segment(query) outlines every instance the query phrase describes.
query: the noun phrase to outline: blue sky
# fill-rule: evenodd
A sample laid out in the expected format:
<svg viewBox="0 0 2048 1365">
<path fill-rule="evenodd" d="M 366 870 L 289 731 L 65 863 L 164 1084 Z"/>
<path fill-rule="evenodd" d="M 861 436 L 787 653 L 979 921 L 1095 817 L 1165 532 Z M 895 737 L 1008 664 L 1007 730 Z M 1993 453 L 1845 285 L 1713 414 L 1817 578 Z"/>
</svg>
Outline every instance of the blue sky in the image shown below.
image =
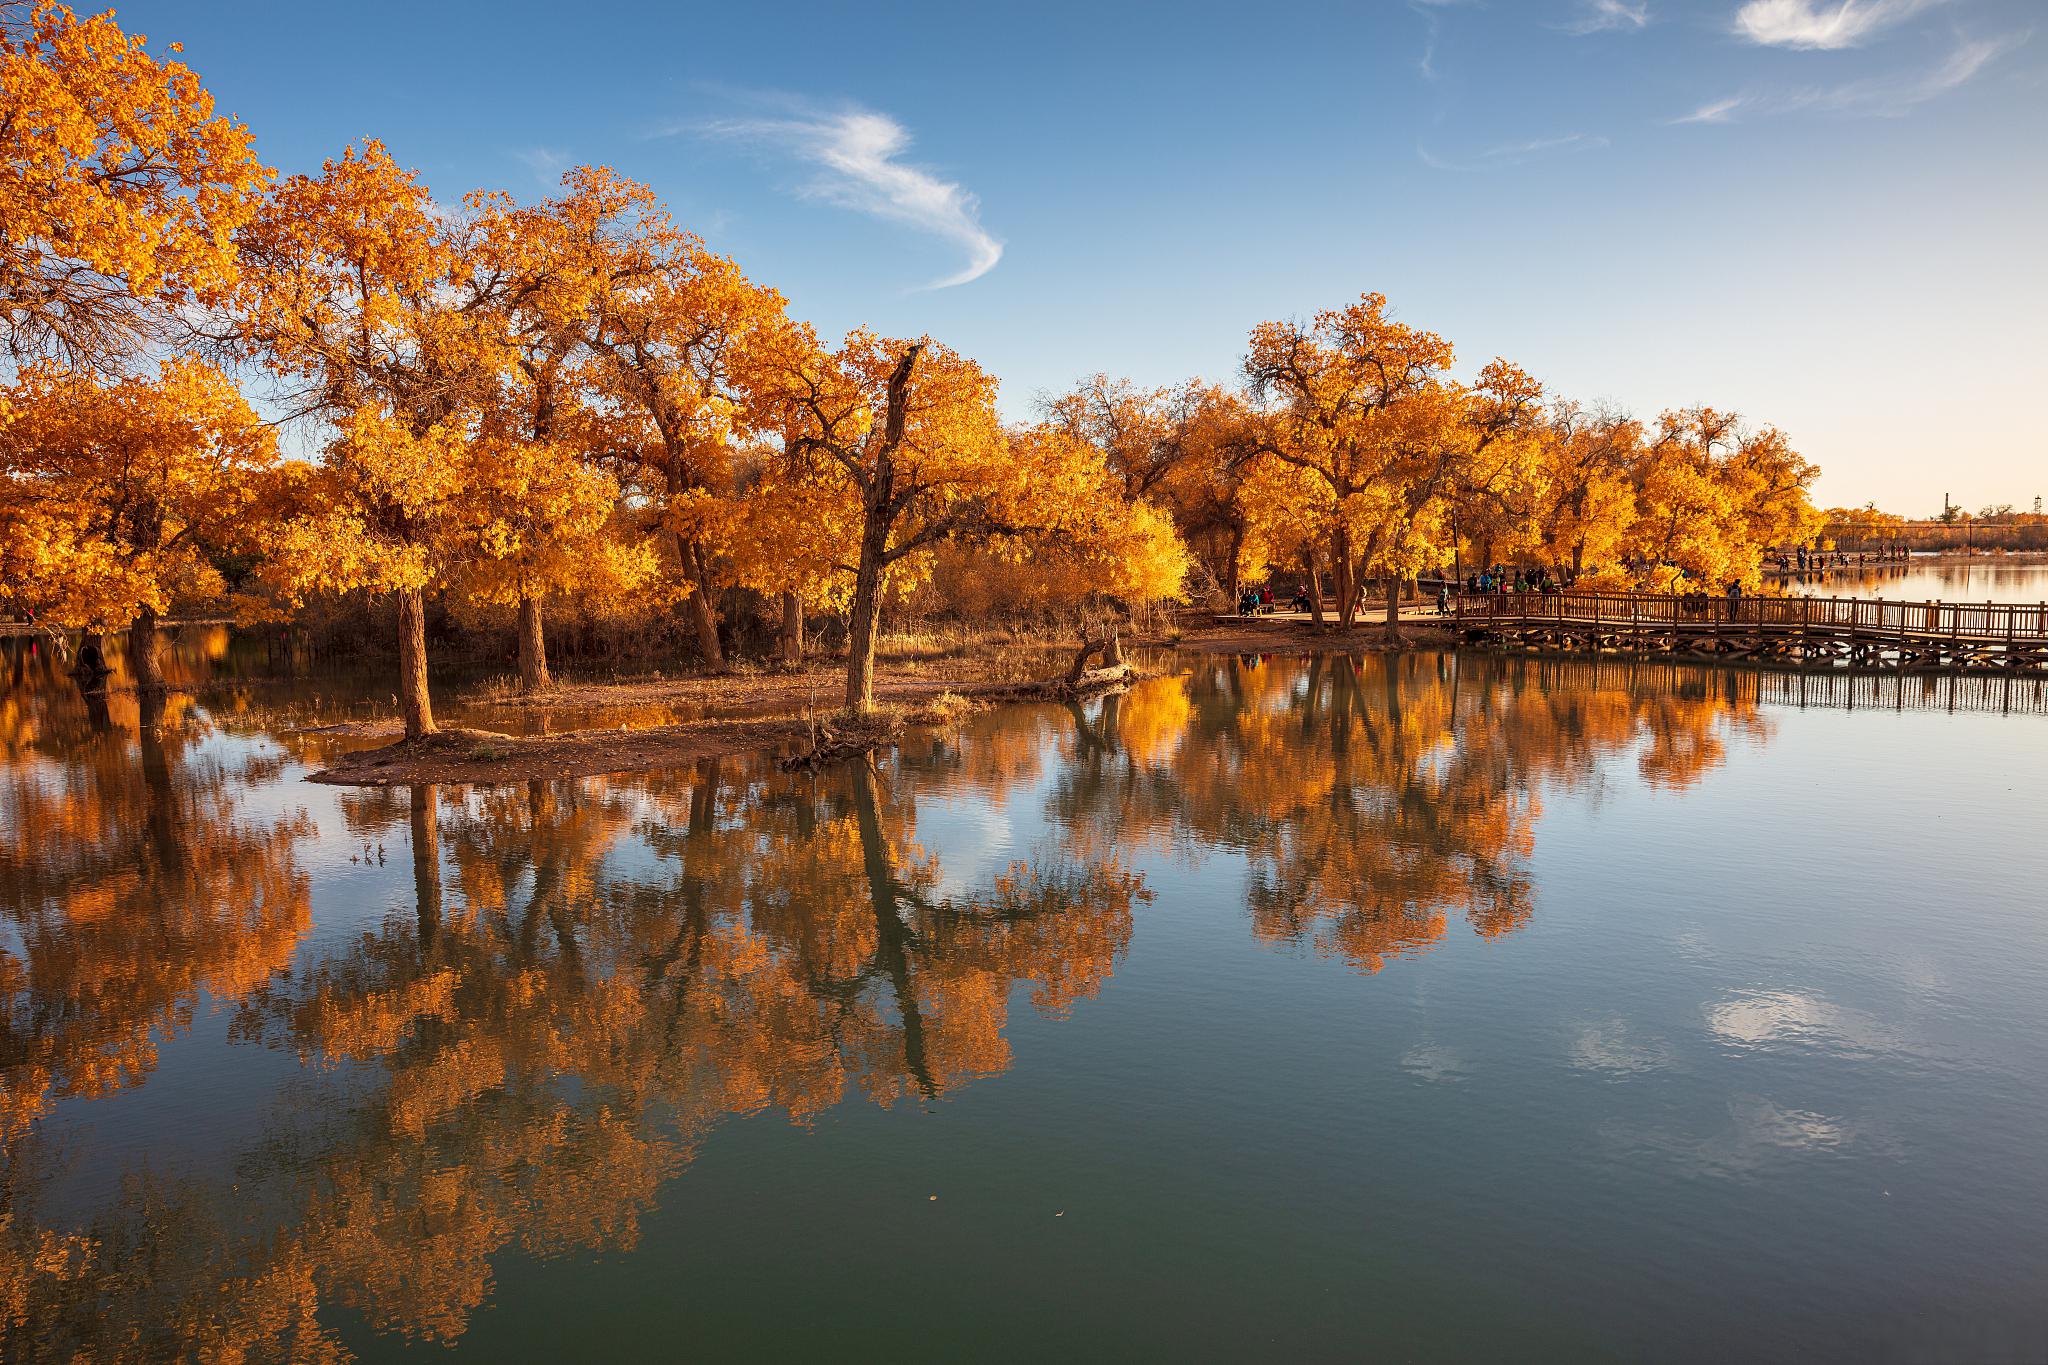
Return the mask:
<svg viewBox="0 0 2048 1365">
<path fill-rule="evenodd" d="M 1563 393 L 1639 412 L 1707 401 L 1783 427 L 1825 469 L 1821 497 L 1925 514 L 1947 493 L 1969 507 L 2048 495 L 2048 262 L 2048 5 L 2035 0 L 1368 0 L 1350 4 L 731 4 L 203 3 L 138 0 L 119 9 L 127 27 L 186 44 L 186 59 L 282 170 L 312 170 L 350 140 L 379 136 L 447 202 L 484 186 L 540 196 L 565 164 L 601 163 L 654 185 L 681 219 L 831 334 L 863 321 L 891 334 L 934 333 L 1000 375 L 1008 414 L 1028 416 L 1036 396 L 1098 369 L 1160 384 L 1197 374 L 1230 381 L 1250 326 L 1383 291 L 1405 319 L 1445 333 L 1468 370 L 1503 353 Z"/>
</svg>

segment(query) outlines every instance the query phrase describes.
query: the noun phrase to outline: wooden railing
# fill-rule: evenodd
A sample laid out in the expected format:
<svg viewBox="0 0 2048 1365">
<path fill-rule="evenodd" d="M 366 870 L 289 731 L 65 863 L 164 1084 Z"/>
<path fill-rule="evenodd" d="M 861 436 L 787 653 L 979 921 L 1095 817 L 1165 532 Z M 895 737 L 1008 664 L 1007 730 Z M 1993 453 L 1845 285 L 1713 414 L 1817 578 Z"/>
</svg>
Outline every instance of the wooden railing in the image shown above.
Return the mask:
<svg viewBox="0 0 2048 1365">
<path fill-rule="evenodd" d="M 1753 628 L 1773 633 L 1808 631 L 1898 638 L 2033 641 L 2048 639 L 2048 603 L 2020 604 L 1897 601 L 1833 597 L 1694 596 L 1565 592 L 1561 593 L 1463 594 L 1454 599 L 1454 614 L 1460 622 L 1527 621 L 1637 629 L 1671 626 L 1699 627 L 1717 624 Z"/>
</svg>

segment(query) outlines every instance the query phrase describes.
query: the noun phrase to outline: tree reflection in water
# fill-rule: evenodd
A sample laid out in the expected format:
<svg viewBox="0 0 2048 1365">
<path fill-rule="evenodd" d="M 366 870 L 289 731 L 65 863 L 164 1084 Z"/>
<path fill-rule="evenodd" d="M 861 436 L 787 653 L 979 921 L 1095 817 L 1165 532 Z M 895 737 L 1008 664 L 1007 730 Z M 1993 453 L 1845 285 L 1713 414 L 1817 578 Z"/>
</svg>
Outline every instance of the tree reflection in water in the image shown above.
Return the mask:
<svg viewBox="0 0 2048 1365">
<path fill-rule="evenodd" d="M 693 1140 L 719 1119 L 774 1108 L 803 1123 L 853 1091 L 885 1106 L 910 1095 L 927 1101 L 1010 1064 L 1004 1032 L 1012 988 L 1027 983 L 1037 1007 L 1054 1014 L 1098 990 L 1127 945 L 1143 881 L 1112 860 L 1017 862 L 970 892 L 945 892 L 939 859 L 917 843 L 914 787 L 942 777 L 955 751 L 939 745 L 880 770 L 857 766 L 822 779 L 741 772 L 716 763 L 628 784 L 536 784 L 471 794 L 423 787 L 348 802 L 351 837 L 411 843 L 414 904 L 348 948 L 267 982 L 236 979 L 236 1037 L 293 1047 L 322 1084 L 278 1119 L 279 1134 L 241 1162 L 234 1201 L 197 1184 L 132 1186 L 122 1208 L 77 1234 L 36 1227 L 30 1177 L 10 1181 L 0 1289 L 11 1353 L 90 1353 L 105 1360 L 182 1354 L 331 1359 L 342 1350 L 315 1310 L 343 1305 L 378 1330 L 452 1341 L 490 1293 L 492 1258 L 513 1246 L 536 1256 L 630 1246 L 661 1182 L 690 1159 Z"/>
<path fill-rule="evenodd" d="M 1647 784 L 1681 790 L 1721 763 L 1729 734 L 1766 735 L 1766 720 L 1711 673 L 1695 669 L 1675 686 L 1668 669 L 1529 662 L 1457 655 L 1400 654 L 1263 660 L 1252 656 L 1144 682 L 1091 717 L 1075 714 L 1071 748 L 1052 803 L 1075 845 L 1235 848 L 1247 859 L 1251 925 L 1259 937 L 1343 958 L 1366 973 L 1441 943 L 1455 914 L 1485 938 L 1504 936 L 1529 921 L 1535 901 L 1529 866 L 1543 793 L 1598 782 L 1610 761 L 1631 756 Z"/>
<path fill-rule="evenodd" d="M 152 712 L 142 718 L 133 752 L 122 735 L 108 735 L 65 750 L 62 759 L 37 756 L 0 768 L 0 997 L 8 1005 L 0 1025 L 0 1138 L 18 1135 L 57 1098 L 99 1096 L 139 1083 L 156 1066 L 159 1047 L 188 1028 L 201 998 L 233 1003 L 285 969 L 310 920 L 309 881 L 294 855 L 312 827 L 304 818 L 247 817 L 238 808 L 246 774 L 188 753 L 204 736 L 203 728 Z"/>
<path fill-rule="evenodd" d="M 1762 732 L 1759 717 L 1718 689 L 1446 655 L 1208 664 L 1087 706 L 1016 708 L 974 716 L 954 735 L 917 738 L 883 763 L 800 777 L 730 760 L 630 780 L 352 793 L 340 799 L 349 841 L 408 850 L 411 902 L 353 940 L 292 957 L 309 921 L 304 821 L 250 819 L 237 810 L 238 775 L 187 754 L 174 729 L 145 736 L 137 759 L 112 740 L 7 768 L 0 884 L 8 920 L 0 1226 L 0 1353 L 8 1357 L 343 1359 L 335 1323 L 453 1342 L 490 1296 L 496 1257 L 630 1249 L 658 1191 L 715 1123 L 773 1110 L 802 1125 L 844 1099 L 928 1103 L 1011 1064 L 1006 1028 L 1015 989 L 1055 1016 L 1096 994 L 1125 954 L 1147 886 L 1126 855 L 1226 852 L 1243 859 L 1250 925 L 1260 939 L 1337 956 L 1366 972 L 1443 942 L 1452 916 L 1495 938 L 1531 918 L 1533 829 L 1545 791 L 1597 783 L 1611 761 L 1633 758 L 1645 781 L 1683 787 L 1717 764 L 1731 732 Z M 296 1054 L 305 1080 L 282 1091 L 269 1134 L 237 1158 L 227 1182 L 131 1175 L 115 1205 L 89 1221 L 44 1219 L 41 1195 L 53 1167 L 40 1126 L 53 1098 L 102 1095 L 139 1083 L 203 998 L 234 1009 L 232 1038 Z M 920 838 L 919 801 L 1043 802 L 1047 849 L 991 875 L 963 878 Z"/>
</svg>

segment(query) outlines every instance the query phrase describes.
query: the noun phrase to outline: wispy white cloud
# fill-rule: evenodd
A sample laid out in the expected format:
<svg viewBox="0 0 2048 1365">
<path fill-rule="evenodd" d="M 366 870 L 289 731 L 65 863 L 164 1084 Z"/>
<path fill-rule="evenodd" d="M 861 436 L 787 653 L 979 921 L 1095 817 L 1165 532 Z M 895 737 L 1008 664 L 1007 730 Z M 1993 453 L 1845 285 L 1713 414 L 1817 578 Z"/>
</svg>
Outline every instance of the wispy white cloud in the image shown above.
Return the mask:
<svg viewBox="0 0 2048 1365">
<path fill-rule="evenodd" d="M 1747 0 L 1736 14 L 1733 27 L 1736 34 L 1758 44 L 1799 49 L 1838 49 L 1851 47 L 1946 0 Z"/>
<path fill-rule="evenodd" d="M 1674 124 L 1710 124 L 1733 122 L 1742 111 L 1754 109 L 1763 98 L 1749 92 L 1717 99 L 1701 105 L 1690 113 L 1670 120 Z"/>
<path fill-rule="evenodd" d="M 567 154 L 542 146 L 514 150 L 515 157 L 522 162 L 542 185 L 553 189 L 559 182 L 562 172 L 568 168 L 570 160 Z"/>
<path fill-rule="evenodd" d="M 1439 170 L 1463 172 L 1483 171 L 1518 165 L 1546 156 L 1598 150 L 1611 145 L 1606 136 L 1574 133 L 1560 136 L 1515 142 L 1484 149 L 1465 162 L 1446 159 L 1418 143 L 1417 156 L 1424 164 Z"/>
<path fill-rule="evenodd" d="M 1609 146 L 1609 139 L 1604 136 L 1573 133 L 1561 136 L 1505 144 L 1488 149 L 1482 154 L 1485 158 L 1498 161 L 1522 161 L 1537 155 L 1551 152 L 1596 150 Z"/>
<path fill-rule="evenodd" d="M 776 149 L 811 167 L 815 176 L 800 188 L 801 194 L 929 233 L 962 247 L 968 259 L 962 269 L 925 287 L 935 289 L 962 285 L 983 276 L 1001 260 L 1004 245 L 980 224 L 978 198 L 958 184 L 900 160 L 913 141 L 904 126 L 886 114 L 851 106 L 829 111 L 785 100 L 779 117 L 716 120 L 666 127 L 662 132 L 740 139 Z"/>
<path fill-rule="evenodd" d="M 1649 1 L 1644 0 L 1582 0 L 1578 17 L 1563 26 L 1567 32 L 1580 35 L 1613 30 L 1632 31 L 1645 27 L 1649 21 Z"/>
<path fill-rule="evenodd" d="M 1680 124 L 1726 124 L 1750 117 L 1813 111 L 1853 116 L 1899 117 L 1970 82 L 1992 62 L 2027 39 L 2024 33 L 1989 39 L 1964 40 L 1938 65 L 1925 71 L 1868 78 L 1830 86 L 1774 91 L 1747 91 L 1715 99 L 1669 122 Z"/>
<path fill-rule="evenodd" d="M 1417 62 L 1417 69 L 1426 80 L 1435 81 L 1439 76 L 1435 61 L 1441 30 L 1439 11 L 1460 4 L 1464 0 L 1408 0 L 1408 7 L 1422 18 L 1426 27 L 1423 51 Z"/>
</svg>

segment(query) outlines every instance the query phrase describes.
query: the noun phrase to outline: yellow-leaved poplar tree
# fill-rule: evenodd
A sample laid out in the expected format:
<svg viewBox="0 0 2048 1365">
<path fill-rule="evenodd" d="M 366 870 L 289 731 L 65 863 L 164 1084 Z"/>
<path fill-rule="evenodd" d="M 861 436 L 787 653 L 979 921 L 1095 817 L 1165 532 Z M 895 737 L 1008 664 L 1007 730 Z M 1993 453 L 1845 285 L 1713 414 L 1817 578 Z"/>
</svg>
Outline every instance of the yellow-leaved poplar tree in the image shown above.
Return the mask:
<svg viewBox="0 0 2048 1365">
<path fill-rule="evenodd" d="M 600 358 L 595 343 L 616 291 L 633 286 L 644 266 L 620 244 L 626 221 L 653 205 L 646 189 L 599 169 L 577 168 L 564 176 L 562 194 L 538 206 L 520 206 L 502 194 L 472 194 L 474 252 L 488 316 L 508 340 L 509 361 L 482 400 L 485 439 L 474 476 L 480 534 L 477 559 L 463 573 L 463 590 L 476 602 L 515 608 L 520 686 L 533 692 L 551 687 L 542 606 L 551 595 L 572 593 L 608 600 L 631 593 L 655 573 L 654 552 L 644 541 L 623 542 L 619 482 L 599 465 L 609 433 L 595 406 Z"/>
<path fill-rule="evenodd" d="M 703 660 L 714 668 L 724 665 L 716 597 L 738 579 L 733 554 L 735 539 L 743 534 L 740 481 L 743 451 L 754 438 L 748 405 L 734 376 L 746 367 L 745 353 L 788 328 L 784 296 L 750 281 L 731 260 L 706 251 L 700 239 L 676 227 L 648 195 L 615 246 L 622 280 L 609 296 L 596 340 L 601 362 L 592 371 L 607 417 L 606 456 L 645 513 L 649 528 L 673 560 L 689 619 Z"/>
<path fill-rule="evenodd" d="M 884 592 L 896 566 L 949 540 L 984 538 L 1012 529 L 1026 478 L 1013 460 L 994 407 L 995 381 L 971 361 L 929 340 L 895 341 L 858 329 L 836 350 L 824 350 L 806 329 L 792 328 L 752 356 L 751 390 L 782 434 L 788 451 L 839 482 L 858 517 L 845 706 L 856 713 L 872 711 L 875 652 Z"/>
<path fill-rule="evenodd" d="M 231 549 L 261 549 L 263 524 L 256 511 L 277 456 L 275 439 L 231 381 L 210 366 L 187 359 L 167 362 L 156 377 L 107 381 L 87 372 L 30 371 L 13 389 L 0 423 L 0 562 L 9 599 L 55 625 L 129 629 L 129 663 L 138 689 L 148 692 L 163 687 L 157 635 L 159 617 L 173 609 L 217 604 L 226 589 L 211 555 Z"/>
<path fill-rule="evenodd" d="M 446 222 L 422 184 L 372 140 L 327 163 L 319 176 L 293 176 L 280 184 L 244 233 L 238 321 L 242 343 L 282 382 L 287 405 L 322 422 L 329 434 L 320 470 L 298 481 L 295 525 L 281 534 L 268 567 L 287 592 L 367 590 L 397 599 L 401 714 L 410 739 L 435 730 L 427 679 L 424 594 L 456 563 L 476 551 L 478 530 L 470 461 L 480 405 L 510 363 L 503 329 L 485 325 L 489 310 L 461 224 Z"/>
<path fill-rule="evenodd" d="M 1254 328 L 1244 369 L 1254 394 L 1266 403 L 1260 453 L 1313 475 L 1329 501 L 1329 545 L 1342 625 L 1353 624 L 1361 581 L 1374 574 L 1388 583 L 1387 629 L 1397 626 L 1399 584 L 1425 567 L 1449 558 L 1452 514 L 1462 492 L 1503 477 L 1506 466 L 1491 449 L 1532 419 L 1541 387 L 1511 363 L 1490 361 L 1469 389 L 1450 378 L 1454 349 L 1440 336 L 1393 319 L 1381 294 L 1366 294 L 1355 304 L 1318 313 L 1312 323 L 1266 322 Z"/>
<path fill-rule="evenodd" d="M 6 0 L 0 4 L 0 337 L 16 366 L 47 358 L 82 368 L 113 369 L 159 334 L 176 304 L 216 299 L 234 278 L 236 232 L 247 220 L 270 173 L 255 157 L 247 128 L 214 112 L 213 99 L 184 64 L 150 54 L 144 37 L 123 32 L 111 12 L 81 19 L 63 5 Z"/>
</svg>

